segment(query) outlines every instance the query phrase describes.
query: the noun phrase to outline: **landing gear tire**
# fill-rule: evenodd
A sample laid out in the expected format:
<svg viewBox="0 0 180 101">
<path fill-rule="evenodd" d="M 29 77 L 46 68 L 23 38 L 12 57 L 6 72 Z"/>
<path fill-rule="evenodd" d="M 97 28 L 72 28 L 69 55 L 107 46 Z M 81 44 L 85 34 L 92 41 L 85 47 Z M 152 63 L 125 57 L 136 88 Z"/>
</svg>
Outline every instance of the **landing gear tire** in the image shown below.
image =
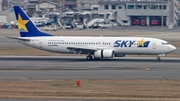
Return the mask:
<svg viewBox="0 0 180 101">
<path fill-rule="evenodd" d="M 159 57 L 157 57 L 157 61 L 160 61 L 162 59 Z"/>
<path fill-rule="evenodd" d="M 88 60 L 92 60 L 93 59 L 92 56 L 87 56 L 86 59 Z"/>
</svg>

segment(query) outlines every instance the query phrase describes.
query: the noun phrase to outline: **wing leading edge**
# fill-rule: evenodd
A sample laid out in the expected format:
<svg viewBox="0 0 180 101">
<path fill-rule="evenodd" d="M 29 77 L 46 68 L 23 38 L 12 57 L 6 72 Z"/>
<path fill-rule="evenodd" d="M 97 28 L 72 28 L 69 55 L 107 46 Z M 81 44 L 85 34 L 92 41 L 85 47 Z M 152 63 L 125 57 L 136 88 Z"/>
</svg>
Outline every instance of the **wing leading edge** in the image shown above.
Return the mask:
<svg viewBox="0 0 180 101">
<path fill-rule="evenodd" d="M 67 47 L 67 49 L 71 51 L 76 51 L 74 52 L 82 54 L 85 53 L 89 53 L 94 52 L 99 49 L 87 47 L 77 47 L 71 46 L 73 47 Z"/>
</svg>

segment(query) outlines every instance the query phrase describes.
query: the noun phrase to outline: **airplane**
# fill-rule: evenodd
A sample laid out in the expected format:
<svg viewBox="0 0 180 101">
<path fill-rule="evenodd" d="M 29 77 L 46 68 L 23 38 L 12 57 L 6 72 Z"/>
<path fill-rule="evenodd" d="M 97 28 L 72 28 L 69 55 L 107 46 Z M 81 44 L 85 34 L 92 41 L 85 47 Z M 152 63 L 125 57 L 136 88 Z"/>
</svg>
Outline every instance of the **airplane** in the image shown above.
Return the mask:
<svg viewBox="0 0 180 101">
<path fill-rule="evenodd" d="M 121 57 L 125 57 L 126 54 L 148 55 L 157 55 L 157 60 L 160 61 L 161 59 L 160 57 L 172 52 L 176 50 L 176 47 L 170 44 L 166 41 L 161 39 L 144 37 L 101 37 L 103 36 L 95 37 L 74 36 L 54 36 L 48 33 L 43 32 L 38 29 L 29 18 L 26 13 L 22 10 L 20 6 L 14 6 L 15 15 L 17 20 L 19 32 L 20 32 L 20 37 L 15 37 L 7 36 L 7 37 L 12 39 L 16 39 L 21 43 L 28 46 L 42 50 L 58 53 L 79 54 L 85 54 L 87 55 L 86 59 L 89 60 L 95 59 L 94 60 L 106 58 Z"/>
</svg>

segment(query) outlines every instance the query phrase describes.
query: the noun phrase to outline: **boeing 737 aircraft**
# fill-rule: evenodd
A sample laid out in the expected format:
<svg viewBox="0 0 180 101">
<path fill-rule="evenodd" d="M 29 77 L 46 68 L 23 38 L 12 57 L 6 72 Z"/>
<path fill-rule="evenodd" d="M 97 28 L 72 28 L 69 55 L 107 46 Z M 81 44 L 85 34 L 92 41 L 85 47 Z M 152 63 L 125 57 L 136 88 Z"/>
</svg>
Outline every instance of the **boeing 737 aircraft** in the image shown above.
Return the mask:
<svg viewBox="0 0 180 101">
<path fill-rule="evenodd" d="M 20 32 L 20 37 L 7 37 L 9 38 L 16 39 L 21 43 L 28 46 L 47 51 L 59 53 L 63 53 L 82 54 L 87 54 L 87 60 L 118 57 L 124 57 L 126 53 L 127 54 L 150 55 L 157 55 L 157 60 L 160 61 L 160 57 L 165 55 L 176 50 L 176 47 L 163 40 L 154 38 L 136 37 L 88 37 L 80 36 L 82 37 L 72 36 L 67 37 L 63 36 L 54 36 L 50 34 L 39 31 L 22 9 L 18 6 L 14 6 L 15 15 L 17 20 L 18 26 L 18 28 Z"/>
</svg>

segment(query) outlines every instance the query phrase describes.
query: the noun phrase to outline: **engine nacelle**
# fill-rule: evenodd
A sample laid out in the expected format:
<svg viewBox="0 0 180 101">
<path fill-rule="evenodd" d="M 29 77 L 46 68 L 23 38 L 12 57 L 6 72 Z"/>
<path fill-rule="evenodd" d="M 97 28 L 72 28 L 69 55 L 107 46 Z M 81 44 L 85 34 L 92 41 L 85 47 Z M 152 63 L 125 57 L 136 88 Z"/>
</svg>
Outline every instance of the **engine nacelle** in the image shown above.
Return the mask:
<svg viewBox="0 0 180 101">
<path fill-rule="evenodd" d="M 125 57 L 125 54 L 115 54 L 114 57 Z"/>
<path fill-rule="evenodd" d="M 98 50 L 94 52 L 94 57 L 97 58 L 113 58 L 114 56 L 114 51 L 109 49 L 110 50 L 106 49 L 103 49 L 105 50 Z"/>
</svg>

